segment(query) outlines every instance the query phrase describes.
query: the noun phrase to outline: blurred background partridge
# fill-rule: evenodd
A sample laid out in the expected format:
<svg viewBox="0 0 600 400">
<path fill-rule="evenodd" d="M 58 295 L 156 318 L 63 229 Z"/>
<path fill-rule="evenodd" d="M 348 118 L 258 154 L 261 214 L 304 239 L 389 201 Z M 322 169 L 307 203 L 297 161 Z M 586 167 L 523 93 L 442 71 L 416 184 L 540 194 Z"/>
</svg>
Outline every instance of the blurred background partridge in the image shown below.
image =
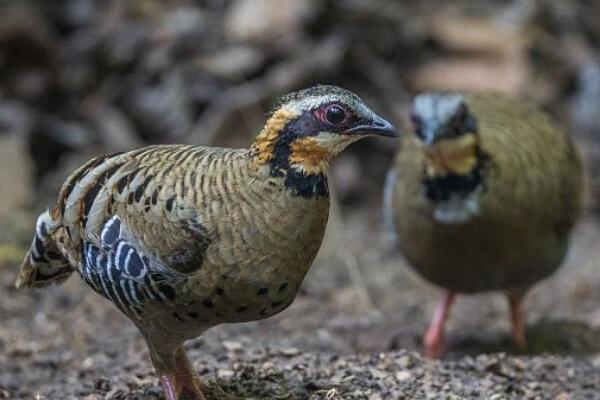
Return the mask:
<svg viewBox="0 0 600 400">
<path fill-rule="evenodd" d="M 168 399 L 174 400 L 184 393 L 196 399 L 203 399 L 201 384 L 192 371 L 182 343 L 218 324 L 262 319 L 278 313 L 290 305 L 321 244 L 327 220 L 329 207 L 327 173 L 329 162 L 349 144 L 368 135 L 394 136 L 392 125 L 371 111 L 355 94 L 334 86 L 318 86 L 285 96 L 272 113 L 250 149 L 236 149 L 173 145 L 160 145 L 127 152 L 100 156 L 84 164 L 65 181 L 54 207 L 39 216 L 32 246 L 23 263 L 17 282 L 17 287 L 41 287 L 67 279 L 75 270 L 93 290 L 111 301 L 136 324 L 146 341 L 152 361 Z"/>
<path fill-rule="evenodd" d="M 528 288 L 550 275 L 560 266 L 568 247 L 569 235 L 579 213 L 582 193 L 582 171 L 578 154 L 571 141 L 548 116 L 530 104 L 496 95 L 441 93 L 420 94 L 413 100 L 411 114 L 414 134 L 403 137 L 396 157 L 388 176 L 386 201 L 398 238 L 399 247 L 409 263 L 422 277 L 443 289 L 443 294 L 424 337 L 425 354 L 435 357 L 443 351 L 444 326 L 455 294 L 497 290 L 504 292 L 509 300 L 514 343 L 518 346 L 525 346 L 525 327 L 521 305 Z"/>
</svg>

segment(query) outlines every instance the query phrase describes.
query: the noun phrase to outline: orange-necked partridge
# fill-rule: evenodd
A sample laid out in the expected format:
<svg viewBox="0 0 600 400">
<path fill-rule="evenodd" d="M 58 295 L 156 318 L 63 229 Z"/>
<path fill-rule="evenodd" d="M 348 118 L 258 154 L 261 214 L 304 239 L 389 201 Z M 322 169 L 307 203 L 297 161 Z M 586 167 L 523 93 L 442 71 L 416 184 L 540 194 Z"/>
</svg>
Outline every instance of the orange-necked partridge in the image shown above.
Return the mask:
<svg viewBox="0 0 600 400">
<path fill-rule="evenodd" d="M 184 393 L 195 399 L 203 399 L 202 386 L 190 367 L 183 345 L 184 341 L 196 337 L 214 325 L 262 319 L 278 313 L 290 305 L 322 242 L 329 211 L 327 172 L 330 161 L 351 143 L 369 135 L 394 136 L 392 125 L 369 109 L 355 94 L 334 86 L 317 86 L 285 96 L 269 117 L 266 124 L 249 149 L 214 148 L 180 145 L 158 145 L 118 154 L 103 155 L 88 162 L 71 175 L 63 185 L 54 208 L 39 216 L 32 246 L 21 267 L 16 287 L 39 287 L 61 282 L 76 271 L 92 289 L 112 302 L 138 327 L 147 343 L 152 361 L 168 400 L 174 400 Z"/>
<path fill-rule="evenodd" d="M 534 284 L 552 274 L 560 265 L 567 250 L 570 232 L 580 211 L 582 186 L 582 169 L 577 151 L 569 138 L 547 115 L 528 103 L 490 94 L 425 93 L 416 97 L 412 103 L 411 118 L 415 134 L 403 136 L 398 153 L 388 176 L 386 203 L 398 236 L 398 244 L 406 259 L 422 277 L 445 290 L 424 337 L 425 354 L 434 357 L 440 355 L 443 348 L 444 325 L 455 294 L 500 290 L 508 296 L 512 320 L 513 338 L 517 346 L 525 346 L 525 330 L 521 304 L 526 291 Z"/>
</svg>

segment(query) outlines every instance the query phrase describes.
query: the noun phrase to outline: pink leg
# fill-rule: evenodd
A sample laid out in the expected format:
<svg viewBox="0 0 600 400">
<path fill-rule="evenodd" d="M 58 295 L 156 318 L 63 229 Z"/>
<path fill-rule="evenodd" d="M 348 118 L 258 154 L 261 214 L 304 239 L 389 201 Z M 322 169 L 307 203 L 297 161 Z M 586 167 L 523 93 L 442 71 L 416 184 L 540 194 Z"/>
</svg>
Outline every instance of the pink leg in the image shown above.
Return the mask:
<svg viewBox="0 0 600 400">
<path fill-rule="evenodd" d="M 175 376 L 171 374 L 165 374 L 160 376 L 160 382 L 164 392 L 166 400 L 178 400 L 178 391 L 176 387 Z"/>
<path fill-rule="evenodd" d="M 444 349 L 444 333 L 445 325 L 449 312 L 451 306 L 455 297 L 455 293 L 451 291 L 445 291 L 437 305 L 432 319 L 423 339 L 424 345 L 424 353 L 427 358 L 438 358 L 442 353 Z"/>
<path fill-rule="evenodd" d="M 522 308 L 523 293 L 509 293 L 508 297 L 510 308 L 512 327 L 512 333 L 514 344 L 519 348 L 523 349 L 526 345 L 525 325 Z"/>
</svg>

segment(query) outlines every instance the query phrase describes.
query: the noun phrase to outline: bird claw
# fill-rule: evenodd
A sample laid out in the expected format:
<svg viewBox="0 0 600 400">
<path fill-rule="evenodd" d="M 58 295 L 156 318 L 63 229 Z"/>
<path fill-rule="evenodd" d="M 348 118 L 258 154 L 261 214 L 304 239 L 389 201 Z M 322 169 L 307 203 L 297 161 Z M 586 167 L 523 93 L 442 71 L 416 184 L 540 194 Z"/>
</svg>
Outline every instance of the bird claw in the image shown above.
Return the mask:
<svg viewBox="0 0 600 400">
<path fill-rule="evenodd" d="M 455 294 L 450 291 L 446 291 L 438 303 L 432 319 L 423 339 L 424 349 L 424 355 L 429 358 L 439 358 L 445 349 L 444 332 L 446 322 L 450 308 L 454 300 Z"/>
<path fill-rule="evenodd" d="M 160 377 L 160 383 L 163 388 L 166 400 L 207 400 L 202 391 L 203 384 L 195 377 L 188 379 L 178 379 L 173 375 L 166 374 Z"/>
<path fill-rule="evenodd" d="M 178 400 L 175 378 L 174 376 L 166 375 L 162 375 L 160 378 L 160 383 L 163 388 L 166 400 Z"/>
<path fill-rule="evenodd" d="M 424 350 L 424 356 L 431 359 L 436 359 L 440 357 L 443 353 L 445 349 L 445 345 L 443 336 L 438 332 L 428 331 L 425 335 L 423 340 Z"/>
</svg>

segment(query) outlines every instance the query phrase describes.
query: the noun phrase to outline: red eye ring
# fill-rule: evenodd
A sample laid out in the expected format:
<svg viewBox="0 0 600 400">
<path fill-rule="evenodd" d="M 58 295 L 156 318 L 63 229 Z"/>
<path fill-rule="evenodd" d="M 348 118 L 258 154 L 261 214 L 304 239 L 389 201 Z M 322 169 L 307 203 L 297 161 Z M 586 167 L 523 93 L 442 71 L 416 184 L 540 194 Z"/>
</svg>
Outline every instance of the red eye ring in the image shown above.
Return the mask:
<svg viewBox="0 0 600 400">
<path fill-rule="evenodd" d="M 341 125 L 349 120 L 350 114 L 346 107 L 336 103 L 326 105 L 317 110 L 317 117 L 323 122 L 330 125 L 337 126 Z"/>
</svg>

